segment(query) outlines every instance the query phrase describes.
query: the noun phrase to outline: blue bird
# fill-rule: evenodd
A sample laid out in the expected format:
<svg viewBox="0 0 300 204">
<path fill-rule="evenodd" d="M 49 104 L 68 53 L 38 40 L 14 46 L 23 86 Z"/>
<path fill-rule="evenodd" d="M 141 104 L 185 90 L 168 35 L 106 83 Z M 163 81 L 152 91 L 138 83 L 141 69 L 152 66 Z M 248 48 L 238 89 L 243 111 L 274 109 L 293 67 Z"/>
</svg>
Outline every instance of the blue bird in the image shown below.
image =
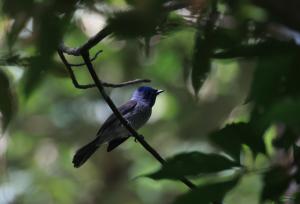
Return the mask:
<svg viewBox="0 0 300 204">
<path fill-rule="evenodd" d="M 111 151 L 129 138 L 130 134 L 127 129 L 123 126 L 114 114 L 111 114 L 107 119 L 102 126 L 98 132 L 95 139 L 91 142 L 79 149 L 76 153 L 73 159 L 73 165 L 77 168 L 84 164 L 99 147 L 104 143 L 108 142 L 108 146 L 107 151 L 109 152 Z M 138 129 L 142 126 L 148 121 L 150 117 L 152 112 L 152 108 L 155 103 L 157 95 L 163 92 L 163 90 L 157 90 L 147 86 L 143 86 L 135 90 L 130 100 L 124 104 L 119 107 L 118 109 L 125 119 L 131 124 L 133 128 Z"/>
</svg>

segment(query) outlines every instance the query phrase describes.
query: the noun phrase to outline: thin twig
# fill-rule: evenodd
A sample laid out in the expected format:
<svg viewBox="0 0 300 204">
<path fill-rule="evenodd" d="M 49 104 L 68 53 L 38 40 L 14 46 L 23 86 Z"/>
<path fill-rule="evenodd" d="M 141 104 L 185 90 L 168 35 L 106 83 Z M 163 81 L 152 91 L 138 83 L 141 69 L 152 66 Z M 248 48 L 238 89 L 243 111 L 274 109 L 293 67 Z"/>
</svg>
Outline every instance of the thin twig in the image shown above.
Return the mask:
<svg viewBox="0 0 300 204">
<path fill-rule="evenodd" d="M 98 89 L 103 98 L 109 106 L 115 115 L 135 139 L 150 153 L 163 165 L 164 165 L 166 161 L 160 156 L 158 152 L 151 147 L 144 139 L 144 137 L 137 132 L 130 124 L 121 114 L 111 99 L 106 93 L 104 89 L 104 87 L 101 81 L 98 77 L 94 69 L 89 57 L 89 53 L 90 52 L 86 51 L 82 53 L 82 57 L 87 66 L 92 78 Z M 197 187 L 193 183 L 184 177 L 182 177 L 178 179 L 180 180 L 191 189 L 195 189 Z"/>
<path fill-rule="evenodd" d="M 86 89 L 95 87 L 95 85 L 93 84 L 84 85 L 80 85 L 76 79 L 75 75 L 70 65 L 66 59 L 62 50 L 60 49 L 57 50 L 57 51 L 62 61 L 66 67 L 71 78 L 73 84 L 76 88 L 81 89 Z"/>
<path fill-rule="evenodd" d="M 116 84 L 104 82 L 102 82 L 102 85 L 106 87 L 110 87 L 115 88 L 122 87 L 135 84 L 140 83 L 148 83 L 152 81 L 149 79 L 136 79 L 134 80 L 128 81 Z"/>
<path fill-rule="evenodd" d="M 89 84 L 83 85 L 79 84 L 73 71 L 71 66 L 66 59 L 62 51 L 63 50 L 58 49 L 57 51 L 60 57 L 67 69 L 71 78 L 73 84 L 76 88 L 80 89 L 84 89 L 93 88 L 97 86 L 94 84 Z M 102 85 L 105 87 L 110 87 L 115 88 L 122 87 L 135 84 L 142 83 L 147 83 L 152 81 L 148 79 L 136 79 L 134 80 L 128 81 L 115 84 L 114 83 L 102 82 Z"/>
<path fill-rule="evenodd" d="M 87 64 L 83 63 L 77 64 L 73 64 L 69 63 L 70 66 L 75 67 L 85 66 Z M 97 58 L 100 53 L 102 53 L 102 50 L 99 50 L 95 55 L 93 58 L 92 57 L 90 61 L 92 62 L 93 61 Z"/>
</svg>

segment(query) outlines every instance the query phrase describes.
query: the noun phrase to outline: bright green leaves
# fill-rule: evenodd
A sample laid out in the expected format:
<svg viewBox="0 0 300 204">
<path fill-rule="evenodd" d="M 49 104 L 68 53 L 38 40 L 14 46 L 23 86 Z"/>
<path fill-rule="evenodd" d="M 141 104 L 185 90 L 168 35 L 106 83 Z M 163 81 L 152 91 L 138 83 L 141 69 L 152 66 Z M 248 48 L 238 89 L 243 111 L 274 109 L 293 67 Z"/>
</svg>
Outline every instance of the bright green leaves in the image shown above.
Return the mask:
<svg viewBox="0 0 300 204">
<path fill-rule="evenodd" d="M 265 146 L 261 132 L 258 132 L 254 125 L 249 123 L 237 123 L 235 124 L 231 124 L 226 126 L 222 129 L 211 134 L 210 138 L 212 141 L 214 143 L 231 156 L 236 160 L 239 161 L 240 159 L 240 154 L 242 149 L 242 145 L 244 144 L 248 145 L 255 154 L 260 153 L 266 153 Z"/>
<path fill-rule="evenodd" d="M 15 104 L 13 91 L 11 89 L 9 80 L 6 74 L 0 69 L 0 110 L 2 117 L 1 121 L 2 125 L 2 129 L 6 130 L 5 129 L 11 120 L 15 111 Z"/>
<path fill-rule="evenodd" d="M 239 167 L 240 165 L 224 156 L 217 154 L 206 154 L 199 152 L 191 152 L 189 153 L 185 153 L 179 154 L 167 160 L 166 164 L 162 166 L 162 168 L 156 172 L 149 175 L 147 175 L 151 178 L 156 179 L 177 179 L 183 176 L 195 176 L 199 175 L 219 172 L 224 170 L 228 170 L 234 167 Z"/>
<path fill-rule="evenodd" d="M 223 203 L 220 201 L 222 201 L 226 194 L 227 193 L 231 190 L 238 184 L 239 178 L 240 177 L 235 177 L 237 178 L 232 178 L 231 180 L 215 183 L 201 186 L 194 190 L 190 191 L 187 193 L 180 196 L 176 199 L 175 204 L 211 204 L 212 202 L 219 203 Z"/>
</svg>

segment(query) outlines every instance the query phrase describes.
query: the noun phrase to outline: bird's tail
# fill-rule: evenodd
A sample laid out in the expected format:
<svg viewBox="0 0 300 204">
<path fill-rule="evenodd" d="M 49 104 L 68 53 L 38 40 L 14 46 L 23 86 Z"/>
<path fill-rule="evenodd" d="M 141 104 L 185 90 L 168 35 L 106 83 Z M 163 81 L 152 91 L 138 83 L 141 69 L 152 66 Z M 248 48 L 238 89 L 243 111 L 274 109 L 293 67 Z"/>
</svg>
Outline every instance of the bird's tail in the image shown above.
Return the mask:
<svg viewBox="0 0 300 204">
<path fill-rule="evenodd" d="M 91 156 L 100 146 L 101 143 L 100 143 L 98 138 L 96 138 L 96 139 L 89 143 L 84 146 L 78 150 L 77 151 L 73 158 L 73 160 L 72 162 L 74 166 L 75 167 L 77 168 L 84 164 Z"/>
</svg>

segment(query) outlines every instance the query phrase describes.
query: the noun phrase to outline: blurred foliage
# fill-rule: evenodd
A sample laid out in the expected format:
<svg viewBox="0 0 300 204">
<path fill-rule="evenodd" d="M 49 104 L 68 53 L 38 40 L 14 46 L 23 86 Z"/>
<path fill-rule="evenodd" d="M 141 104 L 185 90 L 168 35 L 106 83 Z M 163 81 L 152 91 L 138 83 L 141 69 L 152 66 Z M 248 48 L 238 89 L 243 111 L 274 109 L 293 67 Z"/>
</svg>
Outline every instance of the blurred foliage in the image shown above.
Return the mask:
<svg viewBox="0 0 300 204">
<path fill-rule="evenodd" d="M 241 203 L 245 204 L 285 202 L 299 204 L 300 158 L 299 150 L 300 98 L 299 84 L 300 78 L 300 20 L 298 0 L 245 0 L 241 1 L 227 0 L 71 0 L 1 0 L 0 45 L 0 114 L 1 128 L 0 151 L 0 203 L 143 203 L 147 204 L 186 203 Z M 149 123 L 140 130 L 150 144 L 167 159 L 166 165 L 160 166 L 148 153 L 131 139 L 109 154 L 103 148 L 80 169 L 74 169 L 71 164 L 72 156 L 77 148 L 93 138 L 97 130 L 111 112 L 95 90 L 76 90 L 56 52 L 58 45 L 63 41 L 68 45 L 75 47 L 80 46 L 104 27 L 109 28 L 113 35 L 101 42 L 90 51 L 93 56 L 100 48 L 104 52 L 93 62 L 102 81 L 116 83 L 137 78 L 148 78 L 152 80 L 151 86 L 166 90 L 158 99 Z M 136 86 L 107 90 L 117 105 L 125 103 Z M 91 79 L 86 69 L 74 66 L 75 75 L 81 84 L 91 83 Z M 189 191 L 177 178 L 186 176 L 199 187 Z M 71 63 L 83 63 L 80 57 L 66 56 Z"/>
<path fill-rule="evenodd" d="M 206 154 L 198 152 L 192 152 L 188 153 L 185 153 L 177 155 L 173 158 L 168 159 L 165 165 L 158 171 L 148 176 L 154 179 L 162 179 L 166 178 L 171 179 L 177 179 L 181 176 L 194 176 L 218 172 L 224 170 L 228 170 L 234 167 L 238 167 L 240 166 L 236 163 L 221 155 L 217 154 Z"/>
</svg>

